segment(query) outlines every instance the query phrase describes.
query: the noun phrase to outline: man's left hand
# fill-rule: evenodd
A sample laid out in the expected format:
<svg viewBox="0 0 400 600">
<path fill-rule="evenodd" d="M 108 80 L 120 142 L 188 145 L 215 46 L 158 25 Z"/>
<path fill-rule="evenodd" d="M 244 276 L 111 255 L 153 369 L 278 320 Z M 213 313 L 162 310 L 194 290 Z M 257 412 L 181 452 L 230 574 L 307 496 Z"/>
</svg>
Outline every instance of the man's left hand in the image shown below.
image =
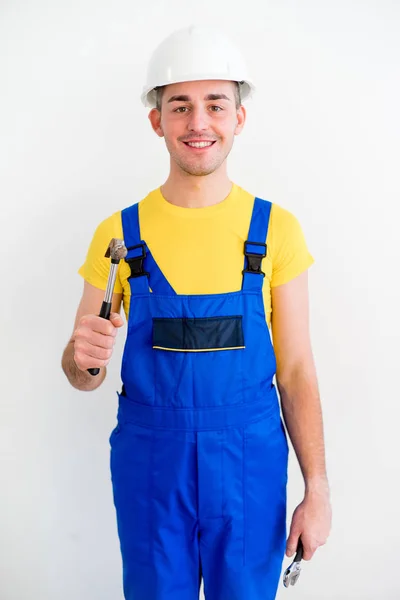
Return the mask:
<svg viewBox="0 0 400 600">
<path fill-rule="evenodd" d="M 330 532 L 332 515 L 330 501 L 328 493 L 314 492 L 306 493 L 304 500 L 294 511 L 286 549 L 286 554 L 289 558 L 296 553 L 299 536 L 301 538 L 304 547 L 303 560 L 310 560 L 313 556 L 317 548 L 325 544 Z"/>
</svg>

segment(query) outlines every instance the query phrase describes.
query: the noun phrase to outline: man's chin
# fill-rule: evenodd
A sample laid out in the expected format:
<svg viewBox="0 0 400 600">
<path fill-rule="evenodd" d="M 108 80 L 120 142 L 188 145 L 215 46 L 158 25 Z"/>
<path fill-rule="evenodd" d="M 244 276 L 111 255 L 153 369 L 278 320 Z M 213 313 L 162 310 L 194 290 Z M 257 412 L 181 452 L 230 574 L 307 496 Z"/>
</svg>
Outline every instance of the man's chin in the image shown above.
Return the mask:
<svg viewBox="0 0 400 600">
<path fill-rule="evenodd" d="M 214 164 L 210 165 L 200 164 L 197 165 L 193 164 L 186 164 L 181 162 L 177 162 L 178 166 L 187 174 L 194 176 L 205 176 L 209 175 L 213 173 L 219 169 L 222 163 Z"/>
<path fill-rule="evenodd" d="M 189 175 L 199 177 L 207 176 L 215 172 L 216 169 L 208 170 L 204 170 L 197 169 L 199 170 L 187 169 L 183 168 L 184 172 Z"/>
</svg>

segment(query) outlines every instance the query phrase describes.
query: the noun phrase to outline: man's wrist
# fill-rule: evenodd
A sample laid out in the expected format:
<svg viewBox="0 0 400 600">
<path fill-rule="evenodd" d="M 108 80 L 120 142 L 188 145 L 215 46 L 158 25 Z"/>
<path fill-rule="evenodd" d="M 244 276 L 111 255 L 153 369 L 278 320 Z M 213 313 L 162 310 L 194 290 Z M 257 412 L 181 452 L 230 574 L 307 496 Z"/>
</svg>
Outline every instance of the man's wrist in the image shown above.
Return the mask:
<svg viewBox="0 0 400 600">
<path fill-rule="evenodd" d="M 308 496 L 328 496 L 329 498 L 330 492 L 329 483 L 326 475 L 323 475 L 315 477 L 305 479 L 305 494 L 308 498 Z"/>
</svg>

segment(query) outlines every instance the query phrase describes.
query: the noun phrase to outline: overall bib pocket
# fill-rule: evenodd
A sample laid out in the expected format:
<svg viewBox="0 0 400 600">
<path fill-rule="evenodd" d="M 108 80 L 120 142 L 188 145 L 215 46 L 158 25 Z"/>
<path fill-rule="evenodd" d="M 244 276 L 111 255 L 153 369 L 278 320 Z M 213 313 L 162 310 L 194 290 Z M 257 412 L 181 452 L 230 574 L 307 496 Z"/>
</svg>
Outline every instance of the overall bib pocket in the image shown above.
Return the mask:
<svg viewBox="0 0 400 600">
<path fill-rule="evenodd" d="M 241 315 L 227 316 L 192 318 L 153 318 L 153 344 L 155 367 L 156 395 L 156 403 L 182 407 L 209 406 L 219 406 L 243 402 L 243 352 L 245 345 Z"/>
</svg>

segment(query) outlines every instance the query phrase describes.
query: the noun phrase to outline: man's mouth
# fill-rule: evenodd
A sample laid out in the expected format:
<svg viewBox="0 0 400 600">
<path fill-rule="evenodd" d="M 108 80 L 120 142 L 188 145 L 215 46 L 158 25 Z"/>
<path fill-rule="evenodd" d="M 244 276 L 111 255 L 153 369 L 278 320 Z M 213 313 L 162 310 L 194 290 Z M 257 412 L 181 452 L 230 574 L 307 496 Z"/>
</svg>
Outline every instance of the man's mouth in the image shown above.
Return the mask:
<svg viewBox="0 0 400 600">
<path fill-rule="evenodd" d="M 210 141 L 192 142 L 193 141 L 184 142 L 185 144 L 186 145 L 192 148 L 203 149 L 201 148 L 206 148 L 211 146 L 215 143 L 215 139 L 214 141 Z"/>
</svg>

